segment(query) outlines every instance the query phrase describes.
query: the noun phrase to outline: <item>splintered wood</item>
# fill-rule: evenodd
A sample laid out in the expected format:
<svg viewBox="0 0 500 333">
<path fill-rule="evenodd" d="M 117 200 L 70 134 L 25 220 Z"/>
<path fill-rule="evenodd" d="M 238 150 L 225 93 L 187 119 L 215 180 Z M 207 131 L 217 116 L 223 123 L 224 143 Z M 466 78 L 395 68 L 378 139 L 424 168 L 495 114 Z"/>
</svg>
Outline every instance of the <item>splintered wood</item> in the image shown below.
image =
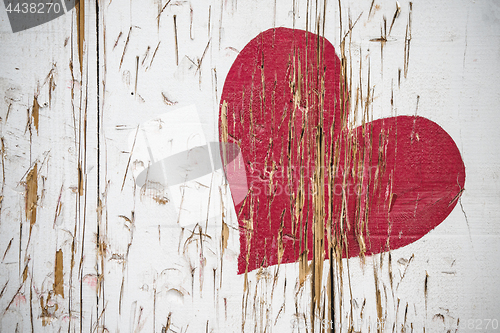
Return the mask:
<svg viewBox="0 0 500 333">
<path fill-rule="evenodd" d="M 403 1 L 222 0 L 65 1 L 57 18 L 5 6 L 0 23 L 0 258 L 0 332 L 401 332 L 456 332 L 478 326 L 487 331 L 498 329 L 498 291 L 494 287 L 500 267 L 490 256 L 498 252 L 500 208 L 496 183 L 500 154 L 493 154 L 498 136 L 497 95 L 500 46 L 494 39 L 500 36 L 500 6 L 478 2 L 458 5 L 450 0 L 434 3 Z M 13 33 L 12 19 L 28 18 L 27 29 Z M 493 140 L 478 145 L 478 137 Z"/>
</svg>

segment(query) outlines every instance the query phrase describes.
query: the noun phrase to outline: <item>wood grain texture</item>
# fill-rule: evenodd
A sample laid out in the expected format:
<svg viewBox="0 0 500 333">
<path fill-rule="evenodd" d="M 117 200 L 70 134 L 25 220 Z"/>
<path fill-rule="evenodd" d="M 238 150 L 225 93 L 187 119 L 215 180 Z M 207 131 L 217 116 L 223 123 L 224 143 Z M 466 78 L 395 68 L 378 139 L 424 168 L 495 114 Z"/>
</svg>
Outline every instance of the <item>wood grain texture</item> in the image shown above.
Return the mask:
<svg viewBox="0 0 500 333">
<path fill-rule="evenodd" d="M 28 30 L 12 33 L 5 7 L 0 5 L 0 258 L 0 332 L 400 332 L 466 331 L 470 324 L 491 332 L 498 323 L 499 290 L 495 285 L 500 269 L 495 256 L 500 250 L 498 169 L 500 164 L 498 106 L 500 6 L 494 1 L 384 1 L 241 0 L 137 1 L 81 1 L 64 15 Z M 405 218 L 392 220 L 391 244 L 402 243 L 383 252 L 368 250 L 385 246 L 386 238 L 370 243 L 371 224 L 344 224 L 346 237 L 332 233 L 332 225 L 321 223 L 336 210 L 348 220 L 357 204 L 344 200 L 344 211 L 325 204 L 330 197 L 316 191 L 303 206 L 314 210 L 309 224 L 303 231 L 310 234 L 309 244 L 290 257 L 286 243 L 293 238 L 284 222 L 294 214 L 272 211 L 276 242 L 257 232 L 256 220 L 270 213 L 258 206 L 242 222 L 237 208 L 250 184 L 246 178 L 235 191 L 223 166 L 241 167 L 249 159 L 234 137 L 235 112 L 231 101 L 223 98 L 233 66 L 255 36 L 280 27 L 315 34 L 330 41 L 344 85 L 329 103 L 346 103 L 340 127 L 360 139 L 370 130 L 392 129 L 386 137 L 399 147 L 388 145 L 380 161 L 378 148 L 371 151 L 383 165 L 394 151 L 438 140 L 431 154 L 411 152 L 404 165 L 419 157 L 428 168 L 401 171 L 403 175 L 415 172 L 414 178 L 439 191 L 410 190 L 411 203 L 403 206 Z M 264 58 L 264 77 L 260 71 L 241 73 L 249 77 L 245 93 L 258 83 L 260 95 L 240 97 L 242 105 L 287 95 L 282 90 L 293 91 L 291 104 L 305 108 L 305 93 L 321 97 L 321 84 L 314 89 L 300 85 L 307 72 L 296 72 L 295 90 L 280 79 L 276 87 L 265 82 L 280 74 L 267 66 L 277 59 Z M 276 110 L 274 121 L 257 120 L 259 107 L 252 107 L 254 119 L 244 118 L 244 140 L 259 140 L 275 130 L 283 110 Z M 246 274 L 238 274 L 240 262 L 250 260 L 250 252 L 241 251 L 241 238 L 248 235 L 260 250 L 272 249 L 275 260 L 260 266 L 260 257 Z M 330 160 L 331 136 L 309 136 L 311 145 L 301 158 L 320 166 Z M 369 192 L 367 201 L 381 195 L 387 201 L 380 205 L 369 203 L 370 211 L 383 207 L 380 216 L 365 215 L 368 220 L 393 216 L 406 195 L 395 192 Z M 405 228 L 397 229 L 398 221 L 413 220 L 409 207 L 417 203 L 416 215 L 429 221 L 429 233 L 414 235 Z M 356 178 L 362 140 L 351 140 L 350 150 L 337 151 L 352 159 L 342 176 Z M 438 223 L 417 208 L 444 193 Z M 452 145 L 464 163 L 448 173 L 439 166 L 454 164 L 439 146 Z M 305 182 L 322 188 L 330 179 L 316 167 Z M 359 250 L 355 257 L 343 255 L 334 242 Z M 325 121 L 319 114 L 307 129 L 311 132 Z M 321 69 L 309 72 L 311 80 L 321 78 Z M 396 128 L 407 134 L 405 139 L 393 137 Z M 283 162 L 298 157 L 283 155 Z M 219 150 L 230 154 L 225 161 Z M 301 203 L 297 194 L 291 204 Z"/>
</svg>

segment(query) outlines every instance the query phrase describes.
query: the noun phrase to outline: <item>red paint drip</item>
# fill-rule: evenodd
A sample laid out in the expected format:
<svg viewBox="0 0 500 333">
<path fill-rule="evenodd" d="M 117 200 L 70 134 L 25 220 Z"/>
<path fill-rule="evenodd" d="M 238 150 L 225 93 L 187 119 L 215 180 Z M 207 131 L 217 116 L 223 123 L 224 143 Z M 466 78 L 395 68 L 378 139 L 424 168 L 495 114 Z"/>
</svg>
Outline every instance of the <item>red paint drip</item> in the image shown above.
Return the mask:
<svg viewBox="0 0 500 333">
<path fill-rule="evenodd" d="M 248 43 L 238 56 L 228 74 L 221 99 L 221 112 L 223 103 L 227 103 L 226 113 L 228 140 L 240 146 L 242 159 L 225 167 L 231 190 L 238 194 L 234 199 L 240 227 L 240 251 L 238 270 L 240 274 L 260 267 L 297 261 L 300 254 L 308 250 L 308 258 L 312 259 L 313 191 L 324 190 L 325 227 L 331 223 L 333 239 L 339 240 L 341 232 L 346 235 L 347 245 L 341 252 L 344 257 L 373 254 L 401 247 L 416 241 L 443 221 L 453 209 L 465 183 L 465 170 L 459 151 L 451 138 L 441 127 L 426 118 L 403 116 L 376 120 L 352 131 L 347 131 L 347 93 L 343 94 L 340 62 L 332 45 L 325 39 L 304 31 L 279 28 L 265 31 Z M 324 189 L 314 189 L 316 174 L 320 167 L 324 170 Z M 324 163 L 319 166 L 317 157 L 323 151 Z M 281 262 L 279 258 L 279 242 L 283 244 Z M 244 187 L 249 187 L 246 195 L 241 193 Z"/>
</svg>

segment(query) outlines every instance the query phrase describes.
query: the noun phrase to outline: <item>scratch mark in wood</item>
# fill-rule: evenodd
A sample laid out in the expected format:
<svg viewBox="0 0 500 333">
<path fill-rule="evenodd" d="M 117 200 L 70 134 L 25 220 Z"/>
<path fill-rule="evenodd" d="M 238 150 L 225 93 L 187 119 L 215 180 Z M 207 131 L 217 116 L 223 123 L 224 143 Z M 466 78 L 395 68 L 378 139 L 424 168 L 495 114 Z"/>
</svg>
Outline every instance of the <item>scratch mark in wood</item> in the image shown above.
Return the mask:
<svg viewBox="0 0 500 333">
<path fill-rule="evenodd" d="M 210 38 L 211 32 L 211 5 L 209 5 L 208 17 L 207 32 L 207 37 Z"/>
<path fill-rule="evenodd" d="M 0 292 L 0 300 L 4 295 L 5 291 L 9 282 L 9 280 L 7 280 L 2 289 Z"/>
<path fill-rule="evenodd" d="M 425 310 L 425 317 L 427 321 L 427 316 L 428 298 L 428 282 L 429 276 L 427 270 L 426 272 L 424 284 L 424 292 Z M 424 328 L 424 333 L 425 331 L 425 326 Z"/>
<path fill-rule="evenodd" d="M 163 101 L 166 105 L 171 106 L 177 104 L 177 102 L 175 101 L 170 100 L 164 92 L 161 93 Z"/>
<path fill-rule="evenodd" d="M 121 30 L 120 33 L 119 33 L 117 38 L 114 44 L 113 49 L 114 50 L 117 46 L 120 39 L 123 34 L 123 33 Z"/>
<path fill-rule="evenodd" d="M 410 43 L 412 38 L 411 34 L 412 20 L 412 2 L 409 2 L 409 7 L 408 22 L 406 28 L 405 38 L 404 57 L 404 77 L 406 78 L 407 76 L 409 64 L 410 50 Z"/>
<path fill-rule="evenodd" d="M 3 259 L 2 257 L 2 262 L 4 261 L 7 254 L 10 249 L 14 238 L 10 238 L 12 239 L 10 240 L 8 245 L 5 251 L 4 252 Z M 0 297 L 1 299 L 1 295 Z"/>
<path fill-rule="evenodd" d="M 39 122 L 39 110 L 40 106 L 38 102 L 36 97 L 34 97 L 33 101 L 32 112 L 31 114 L 33 119 L 33 123 L 37 131 L 37 135 L 38 134 Z"/>
<path fill-rule="evenodd" d="M 62 249 L 59 249 L 56 253 L 55 263 L 54 268 L 54 282 L 53 287 L 54 293 L 60 295 L 64 298 L 64 288 L 63 267 L 63 253 Z"/>
<path fill-rule="evenodd" d="M 82 166 L 80 161 L 79 163 L 78 168 L 78 192 L 79 196 L 82 196 L 84 192 L 84 178 Z"/>
<path fill-rule="evenodd" d="M 159 20 L 161 15 L 167 6 L 170 4 L 171 0 L 168 0 L 167 2 L 160 11 L 158 15 L 157 14 L 158 26 L 159 24 Z"/>
<path fill-rule="evenodd" d="M 229 235 L 229 229 L 226 223 L 224 222 L 222 222 L 222 229 L 221 233 L 222 245 L 222 255 L 227 247 Z"/>
<path fill-rule="evenodd" d="M 372 8 L 373 10 L 375 0 L 372 0 L 369 11 L 368 18 L 370 18 L 372 12 Z"/>
<path fill-rule="evenodd" d="M 219 50 L 221 49 L 222 31 L 222 27 L 224 7 L 224 1 L 222 0 L 221 1 L 220 15 L 219 22 Z"/>
<path fill-rule="evenodd" d="M 63 191 L 63 185 L 61 185 L 61 187 L 58 199 L 56 206 L 54 220 L 53 224 L 53 228 L 55 228 L 56 222 L 58 217 L 61 213 L 62 208 L 62 204 L 61 200 Z"/>
<path fill-rule="evenodd" d="M 132 26 L 130 26 L 129 30 L 125 44 L 122 55 L 120 62 L 119 69 L 121 69 L 125 54 L 126 53 L 129 42 L 132 29 Z"/>
<path fill-rule="evenodd" d="M 201 69 L 200 69 L 204 58 L 209 47 L 211 40 L 212 39 L 209 39 L 203 53 L 201 57 L 198 61 L 197 69 L 196 72 L 200 71 L 201 72 Z M 200 74 L 201 77 L 201 73 Z"/>
<path fill-rule="evenodd" d="M 173 17 L 174 28 L 175 44 L 176 66 L 177 65 L 178 67 L 179 63 L 179 59 L 178 44 L 177 26 L 177 17 L 175 14 Z"/>
<path fill-rule="evenodd" d="M 379 281 L 377 271 L 377 267 L 378 266 L 374 265 L 374 280 L 375 284 L 376 300 L 376 307 L 377 311 L 378 323 L 380 323 L 377 328 L 377 331 L 380 333 L 384 331 L 383 326 L 383 317 L 382 319 L 383 314 L 381 298 L 381 295 L 379 287 Z"/>
<path fill-rule="evenodd" d="M 148 68 L 152 68 L 151 67 L 156 55 L 161 42 L 162 41 L 159 41 L 156 47 L 154 52 L 153 53 L 151 60 L 147 68 L 145 69 L 148 70 L 150 69 Z"/>
<path fill-rule="evenodd" d="M 132 156 L 134 149 L 136 141 L 139 128 L 139 124 L 137 127 L 136 134 L 135 133 L 133 144 L 130 152 L 129 157 L 126 168 L 122 184 L 121 189 L 122 192 L 126 179 L 127 174 Z"/>
<path fill-rule="evenodd" d="M 193 8 L 190 2 L 190 39 L 193 40 L 194 40 L 193 31 L 193 21 L 194 13 Z"/>
<path fill-rule="evenodd" d="M 78 3 L 74 5 L 76 10 L 77 28 L 78 51 L 80 67 L 80 73 L 84 74 L 83 73 L 83 54 L 84 50 L 85 30 L 85 7 L 86 1 L 78 1 Z"/>
<path fill-rule="evenodd" d="M 388 35 L 390 35 L 394 24 L 396 19 L 398 18 L 401 11 L 401 9 L 400 5 L 398 1 L 396 1 L 396 10 L 393 16 L 392 22 L 391 23 Z"/>
<path fill-rule="evenodd" d="M 26 218 L 30 223 L 30 235 L 31 237 L 32 226 L 36 224 L 37 205 L 38 197 L 37 193 L 38 189 L 38 178 L 37 163 L 35 163 L 32 169 L 28 173 L 26 179 L 25 202 L 25 208 Z"/>
<path fill-rule="evenodd" d="M 11 306 L 14 302 L 19 293 L 24 285 L 24 280 L 23 282 L 18 289 L 14 295 L 6 308 L 3 313 L 5 316 L 5 313 L 9 310 Z"/>
<path fill-rule="evenodd" d="M 151 49 L 152 48 L 148 45 L 147 49 L 146 50 L 144 55 L 143 56 L 143 60 L 141 61 L 141 65 L 143 66 L 145 65 L 145 61 L 146 61 L 149 55 L 149 53 Z"/>
<path fill-rule="evenodd" d="M 137 90 L 138 78 L 139 62 L 139 56 L 136 56 L 136 75 L 135 80 L 134 93 L 137 98 Z"/>
</svg>

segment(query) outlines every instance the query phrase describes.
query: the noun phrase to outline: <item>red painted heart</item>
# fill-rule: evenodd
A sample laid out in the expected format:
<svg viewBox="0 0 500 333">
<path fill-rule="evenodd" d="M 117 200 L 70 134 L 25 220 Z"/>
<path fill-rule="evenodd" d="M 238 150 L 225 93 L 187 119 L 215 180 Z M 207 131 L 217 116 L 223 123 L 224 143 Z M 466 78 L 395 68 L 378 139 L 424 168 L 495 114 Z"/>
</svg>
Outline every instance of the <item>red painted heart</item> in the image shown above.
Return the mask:
<svg viewBox="0 0 500 333">
<path fill-rule="evenodd" d="M 330 238 L 336 252 L 345 257 L 374 254 L 404 246 L 417 240 L 441 223 L 453 209 L 463 189 L 465 178 L 465 170 L 459 151 L 450 136 L 438 125 L 424 117 L 402 116 L 377 120 L 352 130 L 348 126 L 348 97 L 339 60 L 332 45 L 325 39 L 306 31 L 278 28 L 265 31 L 248 43 L 238 56 L 228 73 L 221 98 L 220 141 L 238 144 L 243 158 L 226 166 L 225 171 L 232 192 L 240 228 L 240 251 L 238 273 L 272 265 L 297 261 L 301 253 L 312 259 L 313 225 L 322 220 L 325 236 L 323 246 L 327 249 Z"/>
</svg>

